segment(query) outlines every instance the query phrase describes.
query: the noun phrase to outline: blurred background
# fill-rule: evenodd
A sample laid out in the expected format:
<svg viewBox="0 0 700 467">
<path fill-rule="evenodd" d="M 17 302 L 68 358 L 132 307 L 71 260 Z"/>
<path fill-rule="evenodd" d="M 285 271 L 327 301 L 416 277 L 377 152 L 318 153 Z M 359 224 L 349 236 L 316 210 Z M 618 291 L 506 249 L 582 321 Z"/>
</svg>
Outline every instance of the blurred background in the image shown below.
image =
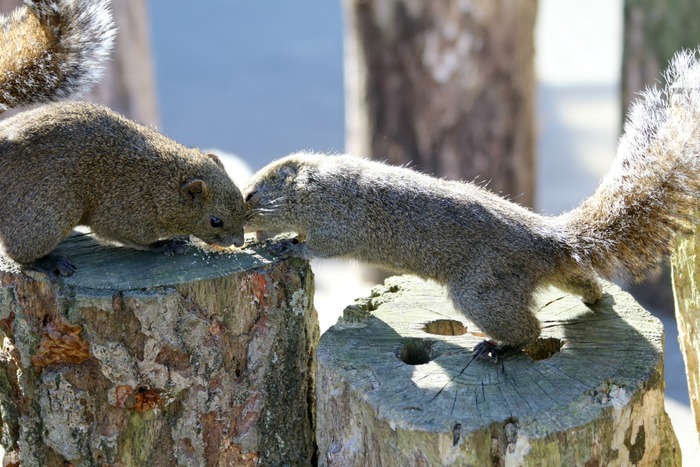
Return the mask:
<svg viewBox="0 0 700 467">
<path fill-rule="evenodd" d="M 613 158 L 625 109 L 635 93 L 661 79 L 660 73 L 676 49 L 697 46 L 700 21 L 695 0 L 448 0 L 421 2 L 402 0 L 313 0 L 295 1 L 203 0 L 193 3 L 158 0 L 112 0 L 119 33 L 116 54 L 104 83 L 91 96 L 134 119 L 154 127 L 185 145 L 236 155 L 243 164 L 229 158 L 232 176 L 239 180 L 272 160 L 295 151 L 350 152 L 396 163 L 405 163 L 442 177 L 487 182 L 491 189 L 539 212 L 555 215 L 572 208 L 593 191 Z M 697 443 L 673 313 L 673 302 L 667 270 L 634 291 L 639 300 L 664 321 L 666 328 L 667 409 L 672 418 L 687 461 L 697 457 Z M 330 326 L 355 297 L 365 295 L 381 275 L 352 263 L 327 261 L 313 264 L 317 280 L 316 305 L 323 330 Z M 3 12 L 18 6 L 17 0 L 0 0 Z"/>
</svg>

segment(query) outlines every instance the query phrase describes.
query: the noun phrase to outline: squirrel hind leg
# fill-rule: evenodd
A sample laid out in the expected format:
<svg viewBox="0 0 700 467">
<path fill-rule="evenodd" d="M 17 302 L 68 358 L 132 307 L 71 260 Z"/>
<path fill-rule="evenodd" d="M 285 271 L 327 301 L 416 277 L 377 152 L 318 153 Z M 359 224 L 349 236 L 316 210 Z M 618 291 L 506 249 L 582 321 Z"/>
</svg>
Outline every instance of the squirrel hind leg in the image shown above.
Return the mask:
<svg viewBox="0 0 700 467">
<path fill-rule="evenodd" d="M 602 296 L 602 287 L 596 275 L 592 273 L 581 272 L 577 272 L 562 277 L 553 281 L 553 284 L 564 291 L 572 293 L 581 296 L 583 302 L 587 304 L 595 304 Z"/>
<path fill-rule="evenodd" d="M 493 350 L 501 358 L 518 352 L 538 338 L 541 332 L 541 326 L 539 321 L 533 313 L 531 304 L 533 287 L 523 281 L 515 280 L 505 284 L 488 285 L 475 283 L 470 284 L 463 281 L 459 284 L 452 284 L 448 286 L 449 295 L 457 309 L 472 321 L 483 332 L 497 342 L 491 342 L 492 346 L 488 349 L 484 342 L 475 348 L 475 354 L 486 355 Z"/>
<path fill-rule="evenodd" d="M 495 364 L 511 355 L 512 355 L 522 352 L 521 348 L 503 344 L 499 344 L 492 340 L 484 340 L 475 346 L 473 350 L 473 357 L 477 360 L 491 362 Z"/>
</svg>

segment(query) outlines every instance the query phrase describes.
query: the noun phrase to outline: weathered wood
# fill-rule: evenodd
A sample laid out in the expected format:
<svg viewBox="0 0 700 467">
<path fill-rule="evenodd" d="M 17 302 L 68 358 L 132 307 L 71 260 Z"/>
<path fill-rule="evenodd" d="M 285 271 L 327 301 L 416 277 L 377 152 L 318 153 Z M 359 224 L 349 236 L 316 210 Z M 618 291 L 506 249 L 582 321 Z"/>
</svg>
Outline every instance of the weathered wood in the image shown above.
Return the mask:
<svg viewBox="0 0 700 467">
<path fill-rule="evenodd" d="M 401 0 L 343 0 L 345 25 L 346 152 L 373 157 L 400 165 L 408 164 L 426 172 L 451 179 L 488 181 L 490 189 L 509 196 L 522 205 L 532 206 L 535 192 L 534 43 L 533 32 L 537 8 L 536 0 L 439 0 L 423 1 Z"/>
<path fill-rule="evenodd" d="M 320 465 L 680 465 L 680 449 L 663 405 L 663 326 L 616 286 L 606 283 L 604 299 L 589 308 L 577 298 L 553 289 L 539 295 L 537 303 L 544 331 L 539 343 L 524 354 L 513 356 L 495 364 L 471 361 L 470 349 L 484 337 L 470 322 L 450 320 L 455 311 L 441 287 L 406 276 L 390 279 L 369 298 L 347 308 L 342 319 L 322 336 L 317 352 L 317 437 Z"/>
<path fill-rule="evenodd" d="M 318 338 L 318 321 L 312 306 L 313 276 L 305 261 L 276 261 L 260 250 L 245 250 L 230 254 L 205 253 L 197 248 L 185 255 L 168 257 L 158 254 L 99 245 L 87 235 L 69 237 L 59 248 L 79 267 L 76 275 L 51 282 L 41 273 L 20 274 L 7 258 L 0 263 L 0 410 L 3 445 L 7 451 L 5 463 L 20 462 L 24 465 L 181 465 L 307 465 L 314 457 L 313 406 L 314 349 Z"/>
<path fill-rule="evenodd" d="M 679 332 L 679 341 L 685 364 L 691 406 L 694 416 L 698 438 L 700 442 L 700 366 L 699 362 L 700 350 L 700 261 L 700 245 L 698 241 L 700 237 L 700 229 L 696 229 L 695 234 L 678 239 L 672 259 L 672 272 L 676 319 Z"/>
</svg>

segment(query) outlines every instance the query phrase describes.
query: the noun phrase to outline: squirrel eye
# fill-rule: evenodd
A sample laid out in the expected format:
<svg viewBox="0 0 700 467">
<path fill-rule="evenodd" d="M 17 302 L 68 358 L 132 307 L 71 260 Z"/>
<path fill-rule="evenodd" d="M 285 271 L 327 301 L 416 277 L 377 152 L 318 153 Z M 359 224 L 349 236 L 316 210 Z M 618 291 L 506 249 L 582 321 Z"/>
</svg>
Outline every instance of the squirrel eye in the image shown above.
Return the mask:
<svg viewBox="0 0 700 467">
<path fill-rule="evenodd" d="M 256 192 L 254 191 L 247 194 L 244 201 L 247 202 L 249 202 L 252 197 Z"/>
<path fill-rule="evenodd" d="M 216 217 L 212 217 L 210 221 L 211 226 L 214 228 L 222 228 L 224 224 L 224 223 L 220 218 Z"/>
</svg>

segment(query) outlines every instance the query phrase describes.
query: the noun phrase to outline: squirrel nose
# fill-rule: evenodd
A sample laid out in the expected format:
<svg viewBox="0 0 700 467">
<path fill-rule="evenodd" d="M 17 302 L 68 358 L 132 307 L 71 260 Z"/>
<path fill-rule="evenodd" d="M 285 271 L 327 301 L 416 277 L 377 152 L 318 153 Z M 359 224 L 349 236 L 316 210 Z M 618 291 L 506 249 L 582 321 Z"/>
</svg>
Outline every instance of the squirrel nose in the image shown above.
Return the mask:
<svg viewBox="0 0 700 467">
<path fill-rule="evenodd" d="M 244 242 L 244 234 L 242 231 L 240 234 L 233 238 L 233 244 L 235 247 L 239 247 L 243 246 Z"/>
</svg>

